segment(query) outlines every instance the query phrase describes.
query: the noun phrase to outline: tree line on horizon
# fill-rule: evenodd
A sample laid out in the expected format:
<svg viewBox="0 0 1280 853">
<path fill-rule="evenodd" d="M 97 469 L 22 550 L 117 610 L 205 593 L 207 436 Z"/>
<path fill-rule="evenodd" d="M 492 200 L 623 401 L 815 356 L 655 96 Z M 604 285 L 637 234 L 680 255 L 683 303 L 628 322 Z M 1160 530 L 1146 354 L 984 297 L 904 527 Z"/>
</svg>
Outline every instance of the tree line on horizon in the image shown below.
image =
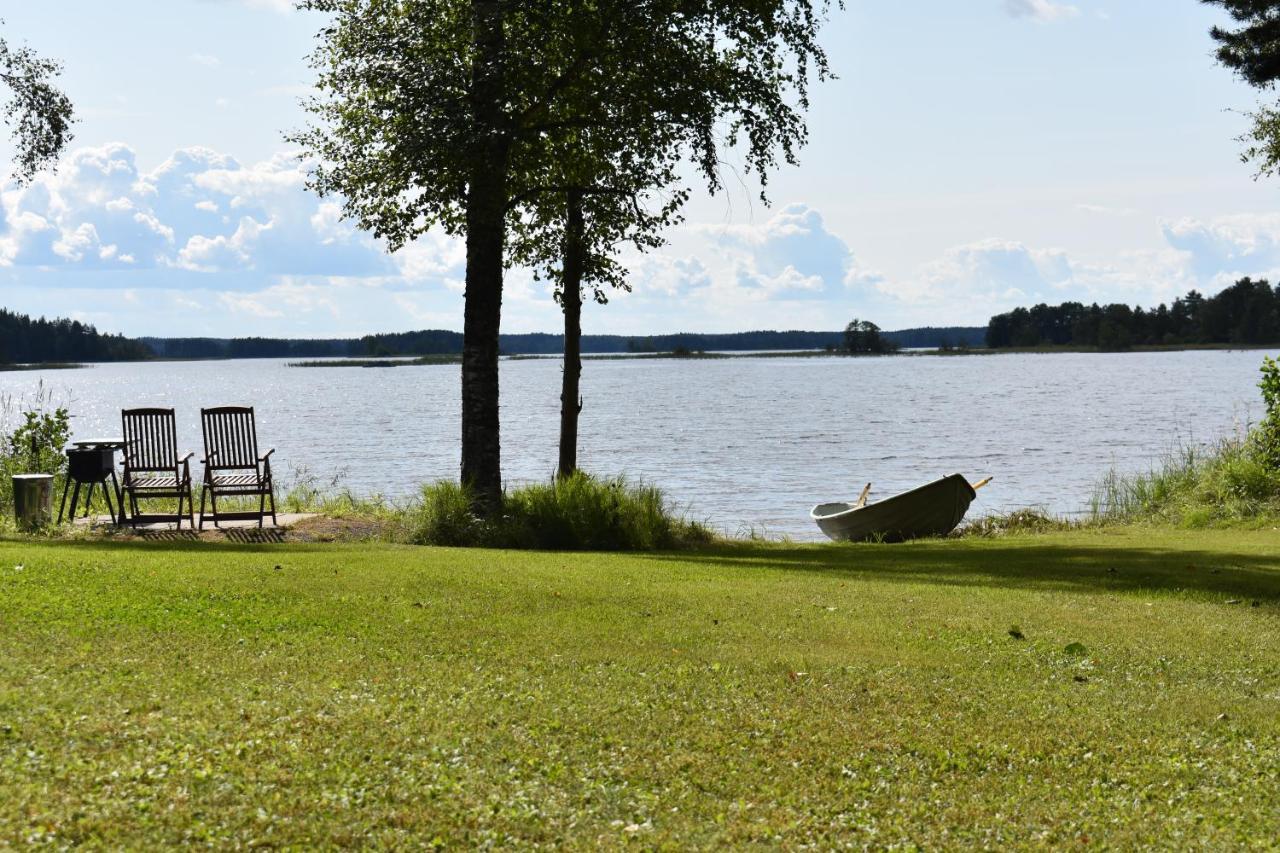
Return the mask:
<svg viewBox="0 0 1280 853">
<path fill-rule="evenodd" d="M 230 338 L 145 336 L 136 339 L 102 333 L 75 320 L 34 318 L 0 308 L 0 364 L 81 361 L 111 362 L 160 358 L 178 360 L 266 358 L 297 358 L 453 355 L 462 352 L 463 334 L 440 329 L 366 335 L 359 338 L 314 338 L 298 339 L 255 337 Z M 583 353 L 610 354 L 692 351 L 758 351 L 841 349 L 848 343 L 846 331 L 755 330 L 730 333 L 676 333 L 644 336 L 585 335 L 580 339 Z M 879 332 L 883 339 L 901 348 L 928 348 L 948 345 L 981 346 L 985 327 L 923 327 Z M 547 333 L 513 333 L 500 336 L 500 349 L 505 354 L 559 355 L 563 348 L 563 335 Z"/>
<path fill-rule="evenodd" d="M 1266 280 L 1246 277 L 1210 298 L 1194 290 L 1168 305 L 1162 304 L 1149 310 L 1124 304 L 1088 305 L 1077 302 L 1021 308 L 994 316 L 987 327 L 986 343 L 991 349 L 1051 346 L 1085 347 L 1103 350 L 1125 350 L 1136 346 L 1237 345 L 1263 345 L 1280 343 L 1280 286 L 1273 286 Z"/>
<path fill-rule="evenodd" d="M 65 318 L 54 319 L 34 318 L 0 308 L 0 364 L 13 363 L 100 361 L 115 361 L 148 358 L 153 354 L 144 343 L 123 336 L 99 333 L 94 326 Z"/>
</svg>

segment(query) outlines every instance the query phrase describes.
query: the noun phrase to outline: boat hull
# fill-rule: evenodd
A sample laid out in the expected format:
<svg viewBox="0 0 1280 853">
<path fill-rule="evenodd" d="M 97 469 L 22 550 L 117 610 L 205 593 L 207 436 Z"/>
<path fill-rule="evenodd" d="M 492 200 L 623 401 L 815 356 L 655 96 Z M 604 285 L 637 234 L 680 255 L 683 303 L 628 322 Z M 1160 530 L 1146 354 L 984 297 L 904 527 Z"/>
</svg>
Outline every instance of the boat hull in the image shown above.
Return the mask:
<svg viewBox="0 0 1280 853">
<path fill-rule="evenodd" d="M 862 507 L 847 503 L 821 504 L 812 510 L 811 516 L 825 535 L 836 541 L 874 541 L 899 542 L 915 538 L 947 535 L 959 525 L 977 494 L 963 475 L 954 474 L 920 487 Z"/>
</svg>

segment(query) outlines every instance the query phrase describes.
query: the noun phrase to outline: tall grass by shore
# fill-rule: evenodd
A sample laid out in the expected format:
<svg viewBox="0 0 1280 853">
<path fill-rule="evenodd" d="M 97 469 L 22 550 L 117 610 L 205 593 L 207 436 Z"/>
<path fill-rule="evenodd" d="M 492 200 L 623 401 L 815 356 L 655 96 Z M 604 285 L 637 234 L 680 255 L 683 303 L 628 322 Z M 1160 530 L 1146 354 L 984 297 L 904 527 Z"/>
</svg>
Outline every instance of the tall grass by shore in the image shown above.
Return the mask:
<svg viewBox="0 0 1280 853">
<path fill-rule="evenodd" d="M 1091 514 L 1094 520 L 1105 522 L 1150 521 L 1192 527 L 1247 523 L 1266 523 L 1280 518 L 1280 362 L 1264 357 L 1259 385 L 1266 411 L 1261 422 L 1207 448 L 1184 446 L 1166 455 L 1157 466 L 1144 474 L 1126 475 L 1112 471 L 1099 484 L 1092 499 Z"/>
<path fill-rule="evenodd" d="M 494 547 L 543 550 L 647 551 L 676 549 L 711 542 L 716 537 L 709 527 L 690 519 L 671 506 L 657 487 L 620 478 L 604 479 L 579 472 L 570 477 L 515 488 L 505 495 L 502 512 L 493 518 L 481 518 L 473 513 L 471 496 L 464 487 L 446 480 L 424 486 L 419 500 L 399 514 L 393 527 L 393 537 L 415 544 Z"/>
<path fill-rule="evenodd" d="M 1268 521 L 1280 518 L 1280 472 L 1268 465 L 1254 449 L 1250 439 L 1238 436 L 1225 439 L 1208 448 L 1189 446 L 1170 452 L 1154 467 L 1145 473 L 1125 474 L 1112 471 L 1101 480 L 1092 496 L 1090 508 L 1092 519 L 1103 522 L 1147 521 L 1193 527 Z"/>
</svg>

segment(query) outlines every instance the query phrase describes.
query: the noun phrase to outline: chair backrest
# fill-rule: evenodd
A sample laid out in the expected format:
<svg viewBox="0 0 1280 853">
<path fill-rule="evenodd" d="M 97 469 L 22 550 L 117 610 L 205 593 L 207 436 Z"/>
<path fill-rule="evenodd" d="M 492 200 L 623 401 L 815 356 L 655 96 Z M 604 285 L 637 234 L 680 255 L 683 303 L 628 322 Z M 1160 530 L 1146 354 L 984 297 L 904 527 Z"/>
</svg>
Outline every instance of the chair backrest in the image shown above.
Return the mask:
<svg viewBox="0 0 1280 853">
<path fill-rule="evenodd" d="M 174 471 L 178 464 L 176 444 L 176 417 L 173 409 L 151 408 L 122 410 L 122 424 L 125 443 L 124 453 L 126 469 L 142 471 Z"/>
<path fill-rule="evenodd" d="M 253 407 L 240 407 L 228 406 L 201 410 L 206 463 L 210 468 L 256 468 L 258 463 L 258 450 Z"/>
</svg>

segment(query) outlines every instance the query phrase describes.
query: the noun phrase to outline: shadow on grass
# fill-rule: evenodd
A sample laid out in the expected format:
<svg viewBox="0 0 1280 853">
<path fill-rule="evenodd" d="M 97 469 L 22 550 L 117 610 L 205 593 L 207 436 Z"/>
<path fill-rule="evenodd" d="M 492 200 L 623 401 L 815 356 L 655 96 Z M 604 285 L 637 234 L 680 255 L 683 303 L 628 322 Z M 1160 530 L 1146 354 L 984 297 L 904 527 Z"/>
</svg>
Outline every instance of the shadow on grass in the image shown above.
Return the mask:
<svg viewBox="0 0 1280 853">
<path fill-rule="evenodd" d="M 1086 592 L 1193 592 L 1223 595 L 1247 605 L 1255 601 L 1280 605 L 1280 547 L 1275 554 L 1226 549 L 1145 547 L 1128 541 L 1110 547 L 1092 542 L 1069 544 L 1034 537 L 1015 540 L 935 540 L 896 545 L 780 545 L 737 543 L 712 546 L 692 551 L 631 554 L 638 560 L 739 570 L 783 570 L 849 579 L 958 586 Z M 224 553 L 271 553 L 283 546 L 256 529 L 220 542 L 203 541 L 183 535 L 161 538 L 106 540 L 29 540 L 0 537 L 0 544 L 19 545 L 25 543 L 74 549 L 164 552 L 209 555 Z M 282 545 L 292 553 L 332 553 L 344 543 L 287 542 Z M 537 552 L 551 556 L 590 561 L 593 555 L 585 552 Z M 354 546 L 367 547 L 367 543 L 345 543 Z"/>
<path fill-rule="evenodd" d="M 654 555 L 659 560 L 736 569 L 785 569 L 858 580 L 1090 592 L 1187 591 L 1220 594 L 1241 599 L 1245 605 L 1255 601 L 1280 603 L 1280 550 L 1274 555 L 1216 549 L 1178 549 L 1124 545 L 1112 547 L 1091 544 L 1067 545 L 1030 539 L 971 547 L 942 539 L 901 545 L 777 547 L 723 546 L 692 553 Z"/>
<path fill-rule="evenodd" d="M 294 552 L 314 552 L 333 551 L 335 546 L 369 544 L 360 542 L 336 543 L 286 541 L 284 531 L 252 528 L 237 529 L 229 528 L 223 531 L 225 539 L 202 539 L 196 531 L 183 530 L 151 531 L 106 538 L 45 539 L 16 537 L 0 535 L 0 545 L 18 546 L 27 545 L 73 549 L 116 551 L 145 551 L 153 553 L 177 553 L 213 555 L 224 553 L 272 553 L 284 546 Z"/>
</svg>

